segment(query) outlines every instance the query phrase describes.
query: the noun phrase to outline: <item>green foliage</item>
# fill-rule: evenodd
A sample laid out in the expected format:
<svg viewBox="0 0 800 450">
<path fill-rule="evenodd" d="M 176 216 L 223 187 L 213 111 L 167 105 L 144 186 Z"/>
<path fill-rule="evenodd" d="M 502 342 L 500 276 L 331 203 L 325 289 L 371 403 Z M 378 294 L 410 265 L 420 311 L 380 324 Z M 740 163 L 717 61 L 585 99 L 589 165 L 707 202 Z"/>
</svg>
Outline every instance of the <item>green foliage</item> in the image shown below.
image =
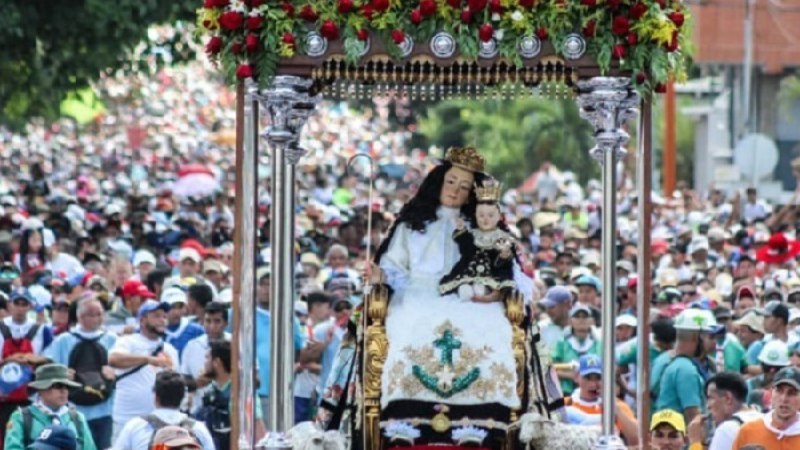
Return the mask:
<svg viewBox="0 0 800 450">
<path fill-rule="evenodd" d="M 696 105 L 696 101 L 688 97 L 677 97 L 676 128 L 676 168 L 677 180 L 686 182 L 692 187 L 694 180 L 695 122 L 692 118 L 681 113 L 684 108 Z M 656 167 L 662 167 L 665 130 L 666 125 L 663 100 L 659 100 L 653 104 L 653 122 L 655 126 L 653 133 L 653 152 Z"/>
<path fill-rule="evenodd" d="M 599 165 L 589 157 L 588 151 L 593 145 L 591 126 L 579 116 L 578 109 L 572 99 L 560 100 L 548 100 L 540 98 L 521 98 L 514 100 L 452 100 L 443 102 L 429 109 L 427 115 L 419 118 L 419 131 L 428 140 L 427 144 L 446 148 L 452 145 L 475 145 L 487 159 L 488 170 L 509 186 L 515 187 L 540 166 L 542 162 L 549 161 L 562 169 L 573 170 L 584 183 L 589 178 L 599 176 Z"/>
<path fill-rule="evenodd" d="M 163 1 L 157 0 L 3 0 L 0 5 L 0 122 L 19 128 L 31 117 L 41 116 L 50 119 L 57 117 L 61 100 L 69 93 L 85 87 L 103 73 L 121 69 L 134 69 L 145 60 L 132 60 L 131 56 L 138 45 L 146 40 L 149 25 L 184 20 L 192 21 L 197 4 L 194 0 Z M 172 47 L 170 52 L 175 59 L 195 57 L 188 48 L 180 45 L 176 38 L 158 44 L 163 47 Z"/>
</svg>

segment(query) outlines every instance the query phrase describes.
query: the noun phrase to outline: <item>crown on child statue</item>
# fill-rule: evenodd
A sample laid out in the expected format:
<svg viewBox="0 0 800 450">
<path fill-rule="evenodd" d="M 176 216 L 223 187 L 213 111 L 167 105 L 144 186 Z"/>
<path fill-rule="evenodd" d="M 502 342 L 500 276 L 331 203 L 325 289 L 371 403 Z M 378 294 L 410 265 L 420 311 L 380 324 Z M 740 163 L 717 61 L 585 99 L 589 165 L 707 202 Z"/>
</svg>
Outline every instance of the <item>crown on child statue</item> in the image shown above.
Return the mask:
<svg viewBox="0 0 800 450">
<path fill-rule="evenodd" d="M 483 180 L 482 185 L 475 184 L 475 193 L 478 202 L 492 202 L 494 203 L 499 202 L 502 194 L 502 185 L 495 178 L 487 178 Z"/>
<path fill-rule="evenodd" d="M 477 151 L 474 147 L 452 147 L 446 151 L 444 160 L 449 162 L 454 166 L 473 172 L 484 172 L 485 160 Z"/>
</svg>

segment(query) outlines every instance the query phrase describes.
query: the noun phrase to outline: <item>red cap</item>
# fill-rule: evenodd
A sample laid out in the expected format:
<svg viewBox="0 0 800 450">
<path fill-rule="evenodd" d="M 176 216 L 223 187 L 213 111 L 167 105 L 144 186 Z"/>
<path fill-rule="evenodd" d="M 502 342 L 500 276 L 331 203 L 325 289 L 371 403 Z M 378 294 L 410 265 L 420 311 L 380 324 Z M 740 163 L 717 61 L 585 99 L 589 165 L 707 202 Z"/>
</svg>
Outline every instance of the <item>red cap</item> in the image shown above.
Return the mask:
<svg viewBox="0 0 800 450">
<path fill-rule="evenodd" d="M 196 250 L 203 259 L 207 256 L 207 251 L 205 247 L 198 241 L 194 239 L 187 239 L 180 244 L 180 248 L 191 248 Z"/>
<path fill-rule="evenodd" d="M 638 277 L 634 275 L 633 276 L 629 276 L 628 279 L 627 287 L 630 289 L 632 288 L 636 288 L 638 285 Z"/>
<path fill-rule="evenodd" d="M 149 299 L 155 298 L 155 294 L 149 291 L 146 285 L 140 281 L 135 279 L 130 279 L 124 283 L 121 290 L 121 294 L 123 298 L 127 298 L 131 296 L 137 295 L 141 297 L 146 299 L 151 298 Z"/>
</svg>

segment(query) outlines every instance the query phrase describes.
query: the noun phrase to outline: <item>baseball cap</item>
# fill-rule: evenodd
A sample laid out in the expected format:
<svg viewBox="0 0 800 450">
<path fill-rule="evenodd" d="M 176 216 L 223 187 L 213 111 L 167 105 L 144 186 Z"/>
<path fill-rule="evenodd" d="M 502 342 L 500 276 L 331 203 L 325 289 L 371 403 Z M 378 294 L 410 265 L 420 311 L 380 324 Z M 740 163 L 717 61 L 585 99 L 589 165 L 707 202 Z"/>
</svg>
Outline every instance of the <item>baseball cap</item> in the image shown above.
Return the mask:
<svg viewBox="0 0 800 450">
<path fill-rule="evenodd" d="M 186 292 L 182 289 L 177 287 L 171 287 L 164 290 L 161 294 L 160 299 L 162 303 L 166 303 L 170 305 L 173 305 L 177 303 L 187 303 L 187 296 Z"/>
<path fill-rule="evenodd" d="M 621 260 L 616 263 L 616 268 L 624 270 L 630 274 L 635 272 L 636 271 L 634 266 L 633 263 L 627 260 Z"/>
<path fill-rule="evenodd" d="M 668 424 L 681 433 L 685 433 L 686 427 L 684 418 L 682 414 L 670 409 L 665 409 L 659 411 L 654 414 L 651 420 L 650 430 L 653 431 L 660 425 L 664 423 Z"/>
<path fill-rule="evenodd" d="M 722 319 L 728 319 L 732 318 L 732 312 L 729 307 L 723 306 L 717 306 L 713 311 L 715 317 L 718 321 Z"/>
<path fill-rule="evenodd" d="M 167 313 L 170 309 L 170 304 L 164 301 L 158 302 L 154 300 L 148 300 L 140 306 L 137 315 L 137 319 L 141 319 L 144 315 L 148 313 L 156 310 L 161 309 Z"/>
<path fill-rule="evenodd" d="M 772 386 L 774 387 L 780 384 L 788 384 L 792 386 L 796 389 L 800 390 L 800 371 L 794 367 L 785 367 L 777 372 L 774 376 Z"/>
<path fill-rule="evenodd" d="M 262 266 L 257 269 L 257 280 L 260 280 L 259 281 L 264 278 L 272 276 L 271 275 L 271 267 L 269 266 Z"/>
<path fill-rule="evenodd" d="M 625 325 L 630 326 L 635 328 L 638 324 L 637 318 L 630 314 L 623 314 L 616 317 L 615 323 L 615 327 L 620 327 L 618 326 Z"/>
<path fill-rule="evenodd" d="M 754 311 L 749 311 L 742 317 L 734 322 L 735 325 L 740 326 L 746 326 L 754 331 L 762 334 L 766 334 L 763 323 L 763 318 L 758 314 Z"/>
<path fill-rule="evenodd" d="M 74 431 L 66 426 L 58 425 L 52 425 L 44 428 L 36 439 L 27 449 L 46 450 L 75 450 L 77 447 L 77 437 Z"/>
<path fill-rule="evenodd" d="M 577 313 L 581 312 L 585 312 L 587 315 L 591 317 L 592 315 L 591 309 L 586 305 L 579 303 L 578 303 L 574 305 L 570 311 L 570 317 L 574 317 Z"/>
<path fill-rule="evenodd" d="M 30 293 L 29 290 L 23 287 L 19 287 L 11 292 L 9 299 L 12 302 L 19 300 L 24 300 L 33 305 L 37 304 L 34 298 Z"/>
<path fill-rule="evenodd" d="M 308 306 L 306 302 L 301 300 L 297 300 L 294 304 L 294 310 L 295 314 L 302 315 L 308 315 Z"/>
<path fill-rule="evenodd" d="M 784 367 L 790 365 L 789 357 L 789 347 L 785 342 L 775 339 L 766 343 L 761 350 L 758 356 L 758 361 L 763 364 L 770 366 L 777 366 Z"/>
<path fill-rule="evenodd" d="M 781 318 L 785 323 L 789 323 L 789 308 L 780 301 L 774 300 L 767 303 L 764 308 L 767 315 L 774 317 Z"/>
<path fill-rule="evenodd" d="M 579 373 L 581 377 L 584 377 L 593 374 L 602 374 L 602 363 L 599 356 L 591 354 L 587 354 L 580 357 L 579 362 Z"/>
<path fill-rule="evenodd" d="M 575 286 L 592 286 L 598 293 L 602 291 L 602 286 L 600 280 L 596 277 L 592 275 L 582 275 L 574 282 Z"/>
<path fill-rule="evenodd" d="M 133 266 L 136 267 L 143 263 L 149 263 L 155 266 L 157 262 L 154 254 L 147 250 L 138 250 L 135 254 L 133 261 Z"/>
<path fill-rule="evenodd" d="M 178 261 L 181 262 L 187 259 L 191 260 L 198 263 L 202 260 L 200 253 L 194 248 L 190 247 L 185 247 L 180 249 L 178 257 Z"/>
<path fill-rule="evenodd" d="M 143 298 L 151 299 L 155 298 L 155 294 L 149 291 L 146 285 L 139 280 L 134 279 L 130 279 L 124 283 L 121 290 L 121 294 L 123 298 L 125 298 L 136 295 L 140 296 Z"/>
<path fill-rule="evenodd" d="M 188 447 L 197 449 L 201 448 L 195 439 L 185 428 L 174 425 L 168 425 L 157 431 L 153 439 L 153 444 L 162 444 L 168 448 L 177 447 Z"/>
<path fill-rule="evenodd" d="M 737 299 L 742 297 L 743 296 L 748 296 L 752 298 L 755 298 L 755 293 L 752 287 L 746 285 L 740 287 L 736 295 Z"/>
<path fill-rule="evenodd" d="M 562 286 L 554 286 L 549 289 L 546 294 L 544 299 L 543 299 L 538 303 L 546 308 L 550 308 L 559 304 L 571 303 L 572 299 L 572 295 L 566 287 Z"/>
<path fill-rule="evenodd" d="M 221 274 L 225 273 L 223 265 L 219 260 L 213 259 L 209 259 L 203 262 L 203 273 L 210 272 L 217 272 Z"/>
</svg>

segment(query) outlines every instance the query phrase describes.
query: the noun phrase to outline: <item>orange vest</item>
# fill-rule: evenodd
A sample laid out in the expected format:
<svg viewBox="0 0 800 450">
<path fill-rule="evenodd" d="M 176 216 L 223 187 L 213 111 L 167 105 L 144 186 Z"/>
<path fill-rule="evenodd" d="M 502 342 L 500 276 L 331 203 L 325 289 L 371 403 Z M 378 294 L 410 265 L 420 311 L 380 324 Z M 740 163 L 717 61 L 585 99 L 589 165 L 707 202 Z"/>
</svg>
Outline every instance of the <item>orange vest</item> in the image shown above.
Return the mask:
<svg viewBox="0 0 800 450">
<path fill-rule="evenodd" d="M 800 435 L 784 436 L 778 440 L 778 436 L 767 428 L 763 418 L 742 424 L 732 449 L 737 450 L 748 445 L 753 445 L 760 446 L 767 450 L 795 450 L 800 449 Z"/>
</svg>

